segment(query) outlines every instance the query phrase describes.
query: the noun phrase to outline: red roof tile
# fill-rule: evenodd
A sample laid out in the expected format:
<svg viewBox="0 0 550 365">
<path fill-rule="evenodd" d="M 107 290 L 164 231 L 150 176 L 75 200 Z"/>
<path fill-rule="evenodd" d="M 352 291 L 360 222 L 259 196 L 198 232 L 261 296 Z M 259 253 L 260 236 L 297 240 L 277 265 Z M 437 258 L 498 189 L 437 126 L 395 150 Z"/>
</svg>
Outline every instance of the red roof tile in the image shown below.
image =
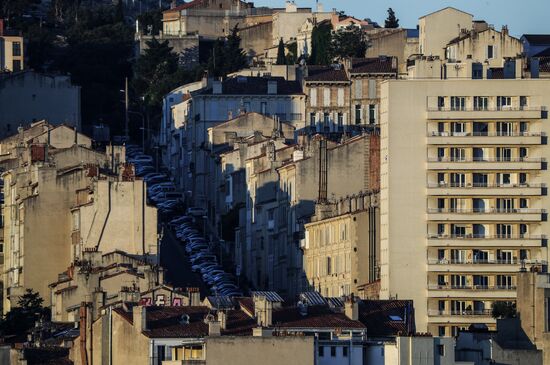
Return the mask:
<svg viewBox="0 0 550 365">
<path fill-rule="evenodd" d="M 348 82 L 349 80 L 346 73 L 343 69 L 336 69 L 331 66 L 324 66 L 312 65 L 307 67 L 308 76 L 304 78 L 305 81 L 314 82 L 314 81 L 323 82 Z"/>
<path fill-rule="evenodd" d="M 391 337 L 395 336 L 400 332 L 404 334 L 415 332 L 415 322 L 413 306 L 413 302 L 409 300 L 363 300 L 359 302 L 359 319 L 367 328 L 369 337 Z M 400 318 L 403 320 L 394 320 Z"/>
<path fill-rule="evenodd" d="M 344 313 L 336 313 L 332 311 L 326 306 L 310 306 L 307 311 L 307 315 L 303 316 L 301 315 L 296 307 L 290 307 L 274 310 L 272 316 L 273 326 L 283 328 L 342 328 L 363 329 L 366 327 L 359 321 L 350 320 Z"/>
</svg>

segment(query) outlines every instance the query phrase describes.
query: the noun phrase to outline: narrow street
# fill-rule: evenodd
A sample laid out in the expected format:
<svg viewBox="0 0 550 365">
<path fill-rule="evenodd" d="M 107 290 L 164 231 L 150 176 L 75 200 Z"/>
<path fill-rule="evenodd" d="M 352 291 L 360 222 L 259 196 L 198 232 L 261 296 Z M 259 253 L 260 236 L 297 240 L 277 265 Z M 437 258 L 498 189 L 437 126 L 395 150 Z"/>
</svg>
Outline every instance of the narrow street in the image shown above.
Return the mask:
<svg viewBox="0 0 550 365">
<path fill-rule="evenodd" d="M 183 246 L 180 241 L 176 238 L 173 231 L 166 226 L 164 228 L 164 235 L 161 242 L 160 253 L 161 264 L 165 271 L 165 281 L 169 284 L 175 287 L 185 288 L 188 287 L 199 287 L 201 294 L 205 294 L 209 293 L 209 289 L 202 280 L 201 276 L 197 273 L 192 272 L 190 263 L 187 257 Z"/>
</svg>

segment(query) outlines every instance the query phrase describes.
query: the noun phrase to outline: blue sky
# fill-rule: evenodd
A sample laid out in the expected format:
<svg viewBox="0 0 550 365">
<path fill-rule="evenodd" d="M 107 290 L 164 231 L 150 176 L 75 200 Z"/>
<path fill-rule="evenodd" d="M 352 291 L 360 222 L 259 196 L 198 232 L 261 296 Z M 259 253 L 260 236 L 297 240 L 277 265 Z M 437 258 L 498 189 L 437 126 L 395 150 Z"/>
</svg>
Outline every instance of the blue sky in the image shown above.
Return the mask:
<svg viewBox="0 0 550 365">
<path fill-rule="evenodd" d="M 392 7 L 400 21 L 401 26 L 411 28 L 416 27 L 417 21 L 419 17 L 447 6 L 452 6 L 473 14 L 475 19 L 487 21 L 498 29 L 503 25 L 508 25 L 511 34 L 518 37 L 524 34 L 541 33 L 550 34 L 550 0 L 409 0 L 393 0 L 389 1 L 371 0 L 320 0 L 326 11 L 334 8 L 345 11 L 348 15 L 352 15 L 359 18 L 370 18 L 382 25 L 387 15 L 387 8 Z M 255 0 L 255 6 L 283 7 L 286 0 Z M 315 7 L 315 0 L 296 0 L 297 5 L 301 7 Z"/>
</svg>

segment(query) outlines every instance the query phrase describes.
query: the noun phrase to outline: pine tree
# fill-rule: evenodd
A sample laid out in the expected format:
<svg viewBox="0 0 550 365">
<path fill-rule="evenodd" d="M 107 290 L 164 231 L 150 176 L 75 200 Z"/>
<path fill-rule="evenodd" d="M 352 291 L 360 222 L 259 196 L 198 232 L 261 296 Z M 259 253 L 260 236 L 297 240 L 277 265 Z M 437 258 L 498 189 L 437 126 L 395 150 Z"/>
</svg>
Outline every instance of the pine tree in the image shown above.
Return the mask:
<svg viewBox="0 0 550 365">
<path fill-rule="evenodd" d="M 285 50 L 285 46 L 282 38 L 281 38 L 278 45 L 277 58 L 276 64 L 279 65 L 285 65 L 286 63 Z"/>
<path fill-rule="evenodd" d="M 217 39 L 214 43 L 211 55 L 208 61 L 207 68 L 209 76 L 215 77 L 219 77 L 224 75 L 224 49 L 223 40 Z"/>
<path fill-rule="evenodd" d="M 330 46 L 331 39 L 332 27 L 329 22 L 322 22 L 314 27 L 312 32 L 311 47 L 311 52 L 310 57 L 308 63 L 315 65 L 327 65 L 331 63 L 330 51 L 331 45 Z"/>
<path fill-rule="evenodd" d="M 238 23 L 232 30 L 230 35 L 227 38 L 224 51 L 224 75 L 237 71 L 247 66 L 248 62 L 245 54 L 243 50 L 240 46 L 241 39 L 238 33 Z"/>
<path fill-rule="evenodd" d="M 385 21 L 385 28 L 398 28 L 399 26 L 399 19 L 397 19 L 395 13 L 392 8 L 389 8 L 387 11 L 388 15 L 387 19 Z"/>
<path fill-rule="evenodd" d="M 341 29 L 333 33 L 330 53 L 332 58 L 339 58 L 341 59 L 349 57 L 364 57 L 367 49 L 369 45 L 365 34 L 361 28 L 351 25 Z"/>
</svg>

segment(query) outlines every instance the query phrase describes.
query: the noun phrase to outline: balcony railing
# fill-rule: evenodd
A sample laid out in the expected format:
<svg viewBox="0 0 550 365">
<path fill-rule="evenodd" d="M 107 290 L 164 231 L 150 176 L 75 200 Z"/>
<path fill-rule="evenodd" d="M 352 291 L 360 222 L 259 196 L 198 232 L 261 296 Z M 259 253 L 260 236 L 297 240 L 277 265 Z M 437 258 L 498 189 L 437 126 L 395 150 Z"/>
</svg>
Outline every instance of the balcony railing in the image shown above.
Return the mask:
<svg viewBox="0 0 550 365">
<path fill-rule="evenodd" d="M 545 235 L 511 234 L 500 234 L 495 235 L 481 234 L 428 234 L 427 238 L 430 239 L 498 239 L 507 240 L 512 239 L 517 240 L 542 239 L 546 239 Z"/>
<path fill-rule="evenodd" d="M 459 111 L 464 112 L 464 111 L 468 112 L 491 111 L 544 111 L 546 107 L 534 106 L 508 106 L 486 107 L 460 107 L 462 106 L 454 107 L 445 107 L 441 106 L 439 107 L 428 107 L 428 112 L 435 112 L 439 111 L 444 112 L 448 112 Z"/>
<path fill-rule="evenodd" d="M 515 208 L 513 209 L 486 208 L 474 208 L 470 209 L 462 208 L 428 208 L 427 211 L 429 213 L 446 213 L 469 214 L 539 214 L 546 213 L 546 209 Z"/>
<path fill-rule="evenodd" d="M 428 310 L 428 315 L 431 316 L 489 316 L 493 315 L 491 310 L 484 309 L 486 310 L 449 310 L 451 311 L 443 310 Z"/>
<path fill-rule="evenodd" d="M 433 131 L 426 136 L 431 137 L 538 137 L 546 135 L 542 132 L 439 132 Z"/>
<path fill-rule="evenodd" d="M 428 259 L 428 264 L 435 265 L 451 265 L 449 264 L 458 265 L 478 265 L 476 264 L 485 265 L 489 264 L 518 265 L 523 261 L 527 262 L 531 260 L 520 260 L 516 258 L 509 259 L 491 259 L 493 260 L 487 259 Z M 545 262 L 538 262 L 541 264 L 545 264 Z"/>
<path fill-rule="evenodd" d="M 429 188 L 487 188 L 539 188 L 546 187 L 546 184 L 540 183 L 519 183 L 509 184 L 499 183 L 495 184 L 481 183 L 451 183 L 441 182 L 439 183 L 428 183 L 427 186 Z"/>
<path fill-rule="evenodd" d="M 511 291 L 516 290 L 516 285 L 491 285 L 493 286 L 485 285 L 443 285 L 429 284 L 428 287 L 429 290 L 468 290 L 477 291 L 500 290 L 507 290 Z"/>
<path fill-rule="evenodd" d="M 455 157 L 428 157 L 428 162 L 542 162 L 546 160 L 543 158 L 517 157 L 511 158 L 513 157 L 508 158 L 504 157 L 497 158 L 491 157 L 475 157 L 471 158 Z"/>
</svg>

